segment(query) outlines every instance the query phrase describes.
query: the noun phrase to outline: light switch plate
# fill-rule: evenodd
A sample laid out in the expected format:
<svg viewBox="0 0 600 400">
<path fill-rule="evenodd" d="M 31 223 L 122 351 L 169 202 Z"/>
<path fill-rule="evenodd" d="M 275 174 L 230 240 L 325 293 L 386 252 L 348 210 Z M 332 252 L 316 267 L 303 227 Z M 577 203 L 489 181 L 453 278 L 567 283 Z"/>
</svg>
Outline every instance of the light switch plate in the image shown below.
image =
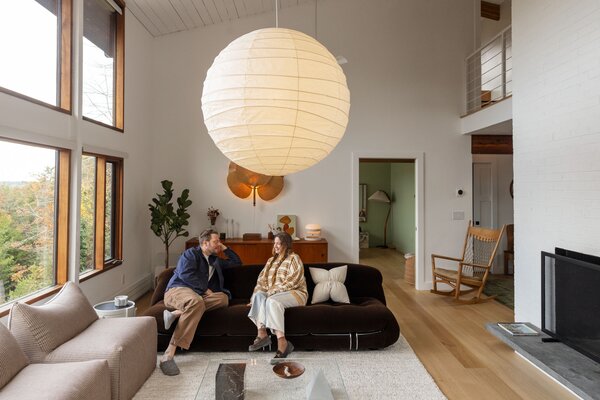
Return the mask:
<svg viewBox="0 0 600 400">
<path fill-rule="evenodd" d="M 464 211 L 453 211 L 452 214 L 452 219 L 455 220 L 464 220 L 465 216 L 465 215 Z"/>
</svg>

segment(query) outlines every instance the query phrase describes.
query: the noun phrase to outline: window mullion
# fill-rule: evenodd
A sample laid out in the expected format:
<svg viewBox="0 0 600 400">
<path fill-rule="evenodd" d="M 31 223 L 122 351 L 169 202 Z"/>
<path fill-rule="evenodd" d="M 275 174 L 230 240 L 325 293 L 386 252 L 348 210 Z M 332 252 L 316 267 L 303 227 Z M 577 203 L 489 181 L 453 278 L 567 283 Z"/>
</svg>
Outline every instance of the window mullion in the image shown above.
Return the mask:
<svg viewBox="0 0 600 400">
<path fill-rule="evenodd" d="M 113 206 L 114 224 L 113 228 L 114 254 L 114 258 L 120 260 L 123 258 L 122 245 L 123 213 L 123 160 L 115 163 L 115 170 L 113 171 L 114 177 L 113 199 L 114 208 Z"/>
<path fill-rule="evenodd" d="M 116 39 L 116 52 L 115 75 L 115 127 L 122 130 L 124 129 L 124 72 L 125 30 L 124 28 L 125 24 L 125 16 L 123 10 L 123 14 L 117 14 Z"/>
<path fill-rule="evenodd" d="M 72 0 L 61 0 L 60 5 L 61 18 L 60 41 L 60 88 L 59 107 L 70 112 L 72 108 L 72 93 L 71 89 L 72 85 L 72 22 Z"/>
<path fill-rule="evenodd" d="M 105 202 L 106 180 L 106 159 L 102 157 L 97 157 L 96 176 L 96 180 L 95 223 L 95 238 L 94 259 L 95 269 L 102 269 L 104 265 L 105 233 Z"/>
<path fill-rule="evenodd" d="M 68 236 L 69 218 L 70 162 L 70 150 L 63 149 L 59 151 L 59 161 L 57 178 L 58 182 L 57 188 L 58 192 L 57 232 L 57 240 L 56 273 L 56 284 L 64 284 L 68 279 L 68 258 L 69 240 Z"/>
</svg>

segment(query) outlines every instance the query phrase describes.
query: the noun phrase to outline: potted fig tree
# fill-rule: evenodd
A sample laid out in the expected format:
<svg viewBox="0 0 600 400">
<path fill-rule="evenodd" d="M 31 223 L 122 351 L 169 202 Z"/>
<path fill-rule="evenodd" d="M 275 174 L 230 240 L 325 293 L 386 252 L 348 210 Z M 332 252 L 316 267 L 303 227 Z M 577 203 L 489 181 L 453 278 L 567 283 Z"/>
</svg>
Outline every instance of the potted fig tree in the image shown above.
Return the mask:
<svg viewBox="0 0 600 400">
<path fill-rule="evenodd" d="M 193 203 L 189 198 L 189 189 L 184 189 L 181 194 L 176 200 L 177 204 L 177 209 L 172 202 L 173 196 L 173 182 L 164 179 L 161 183 L 163 190 L 162 194 L 157 193 L 156 197 L 152 198 L 152 204 L 149 204 L 149 209 L 151 213 L 151 228 L 155 235 L 159 237 L 165 246 L 165 269 L 169 267 L 169 248 L 172 242 L 177 238 L 182 236 L 185 237 L 189 236 L 189 232 L 185 228 L 188 224 L 190 216 L 187 212 L 187 208 Z"/>
</svg>

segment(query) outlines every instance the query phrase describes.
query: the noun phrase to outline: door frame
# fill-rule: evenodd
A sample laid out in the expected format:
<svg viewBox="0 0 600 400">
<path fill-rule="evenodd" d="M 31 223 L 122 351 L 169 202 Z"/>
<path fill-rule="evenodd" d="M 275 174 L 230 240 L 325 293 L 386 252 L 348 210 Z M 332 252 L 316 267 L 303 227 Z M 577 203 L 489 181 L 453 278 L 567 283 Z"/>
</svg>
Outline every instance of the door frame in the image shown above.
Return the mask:
<svg viewBox="0 0 600 400">
<path fill-rule="evenodd" d="M 410 159 L 414 160 L 415 166 L 415 252 L 416 257 L 415 274 L 415 288 L 418 290 L 427 290 L 431 288 L 431 281 L 427 282 L 425 278 L 425 260 L 424 209 L 424 167 L 425 153 L 412 151 L 404 152 L 396 152 L 360 151 L 351 153 L 351 191 L 350 195 L 351 203 L 351 230 L 350 234 L 351 252 L 354 264 L 359 262 L 359 223 L 358 219 L 359 211 L 359 171 L 360 159 L 364 158 L 377 159 Z"/>
</svg>

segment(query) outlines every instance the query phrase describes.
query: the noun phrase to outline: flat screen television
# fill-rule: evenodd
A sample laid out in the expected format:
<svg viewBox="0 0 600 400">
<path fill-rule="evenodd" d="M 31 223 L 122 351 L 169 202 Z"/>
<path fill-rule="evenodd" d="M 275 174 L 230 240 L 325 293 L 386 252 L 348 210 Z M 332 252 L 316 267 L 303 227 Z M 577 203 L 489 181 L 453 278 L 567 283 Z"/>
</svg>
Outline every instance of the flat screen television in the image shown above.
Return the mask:
<svg viewBox="0 0 600 400">
<path fill-rule="evenodd" d="M 600 257 L 579 253 L 564 249 L 556 248 L 555 253 L 542 252 L 542 330 L 546 333 L 592 359 L 600 363 Z"/>
</svg>

